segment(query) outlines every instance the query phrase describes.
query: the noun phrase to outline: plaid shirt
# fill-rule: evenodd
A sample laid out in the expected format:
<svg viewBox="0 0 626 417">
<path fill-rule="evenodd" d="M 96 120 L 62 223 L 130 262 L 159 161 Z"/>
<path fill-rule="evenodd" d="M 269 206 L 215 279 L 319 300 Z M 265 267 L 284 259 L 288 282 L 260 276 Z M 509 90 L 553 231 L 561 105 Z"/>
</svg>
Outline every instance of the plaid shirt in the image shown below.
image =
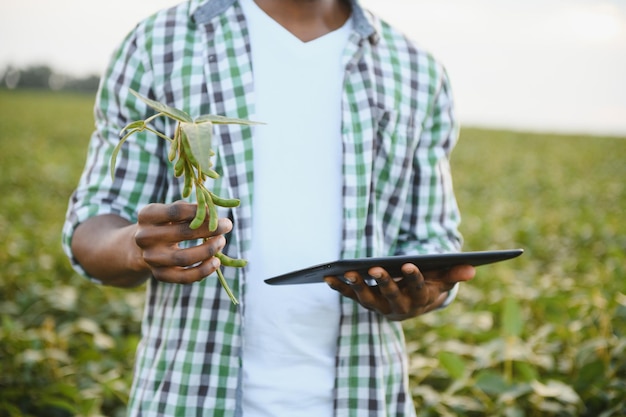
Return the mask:
<svg viewBox="0 0 626 417">
<path fill-rule="evenodd" d="M 458 137 L 446 71 L 428 54 L 416 47 L 397 31 L 353 3 L 354 27 L 344 54 L 345 80 L 342 98 L 343 178 L 343 258 L 456 251 L 462 241 L 457 231 L 459 217 L 450 175 L 449 154 Z M 72 257 L 70 243 L 75 226 L 91 216 L 114 213 L 134 222 L 141 207 L 152 202 L 171 202 L 181 199 L 182 185 L 167 159 L 167 142 L 148 133 L 131 136 L 118 156 L 114 181 L 109 176 L 109 162 L 121 128 L 129 122 L 147 117 L 151 112 L 127 91 L 131 88 L 154 99 L 182 109 L 194 116 L 210 113 L 247 119 L 255 112 L 250 48 L 245 19 L 235 0 L 191 1 L 155 14 L 138 25 L 117 50 L 101 84 L 96 103 L 96 128 L 89 147 L 86 169 L 70 202 L 63 234 L 64 248 L 78 272 L 87 275 Z M 190 285 L 175 285 L 150 279 L 129 409 L 131 416 L 239 416 L 241 327 L 245 306 L 245 270 L 225 268 L 225 275 L 242 304 L 234 306 L 214 278 Z M 415 412 L 408 386 L 408 369 L 402 327 L 344 297 L 341 301 L 341 316 L 336 363 L 335 416 L 414 416 Z M 245 259 L 251 241 L 252 161 L 252 130 L 247 126 L 217 125 L 214 140 L 216 168 L 222 178 L 206 184 L 220 195 L 239 198 L 242 205 L 232 210 L 220 208 L 220 216 L 231 216 L 235 226 L 225 253 Z M 160 117 L 155 128 L 171 134 L 175 124 Z"/>
</svg>

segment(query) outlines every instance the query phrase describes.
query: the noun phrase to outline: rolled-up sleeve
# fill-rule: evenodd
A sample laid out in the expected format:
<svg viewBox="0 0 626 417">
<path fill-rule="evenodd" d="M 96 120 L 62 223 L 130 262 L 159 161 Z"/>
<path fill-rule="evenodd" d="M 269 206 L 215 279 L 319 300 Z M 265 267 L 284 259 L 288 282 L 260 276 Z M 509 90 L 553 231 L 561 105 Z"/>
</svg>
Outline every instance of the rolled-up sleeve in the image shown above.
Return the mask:
<svg viewBox="0 0 626 417">
<path fill-rule="evenodd" d="M 145 119 L 152 112 L 129 92 L 131 88 L 145 95 L 149 95 L 152 83 L 149 61 L 145 58 L 147 55 L 141 45 L 146 43 L 141 30 L 137 27 L 122 43 L 113 55 L 107 70 L 100 83 L 94 108 L 95 128 L 90 140 L 87 153 L 86 163 L 78 184 L 69 201 L 62 233 L 62 246 L 72 265 L 79 274 L 91 278 L 78 263 L 74 257 L 71 248 L 72 237 L 77 226 L 87 219 L 98 215 L 115 214 L 134 223 L 138 211 L 141 206 L 160 200 L 163 193 L 163 171 L 166 167 L 166 163 L 163 159 L 163 141 L 154 135 L 143 132 L 132 135 L 120 149 L 112 177 L 111 172 L 111 158 L 114 150 L 121 138 L 121 129 L 131 121 Z"/>
</svg>

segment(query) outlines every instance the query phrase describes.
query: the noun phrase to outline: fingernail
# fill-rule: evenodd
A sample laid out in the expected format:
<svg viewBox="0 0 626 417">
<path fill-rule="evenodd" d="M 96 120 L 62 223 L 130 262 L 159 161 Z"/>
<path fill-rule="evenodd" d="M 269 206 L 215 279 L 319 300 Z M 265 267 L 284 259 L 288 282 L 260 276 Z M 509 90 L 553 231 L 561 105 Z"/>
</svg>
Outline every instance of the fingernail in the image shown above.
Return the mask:
<svg viewBox="0 0 626 417">
<path fill-rule="evenodd" d="M 356 281 L 356 277 L 352 276 L 345 276 L 344 274 L 344 280 L 346 281 L 350 284 L 354 284 Z"/>
<path fill-rule="evenodd" d="M 324 281 L 329 287 L 334 289 L 335 288 L 335 284 L 333 280 L 329 278 L 324 278 Z"/>
</svg>

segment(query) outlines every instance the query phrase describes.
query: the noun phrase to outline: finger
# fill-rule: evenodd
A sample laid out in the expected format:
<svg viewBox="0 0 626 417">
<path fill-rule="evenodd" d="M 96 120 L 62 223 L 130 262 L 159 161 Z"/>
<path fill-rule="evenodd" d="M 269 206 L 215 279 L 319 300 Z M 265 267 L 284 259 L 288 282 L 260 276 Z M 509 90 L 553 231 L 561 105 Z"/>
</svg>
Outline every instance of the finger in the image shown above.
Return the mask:
<svg viewBox="0 0 626 417">
<path fill-rule="evenodd" d="M 212 257 L 217 253 L 222 250 L 225 245 L 225 239 L 222 235 L 208 239 L 200 245 L 182 249 L 177 247 L 175 249 L 166 251 L 160 250 L 145 250 L 143 256 L 146 263 L 151 266 L 156 268 L 167 267 L 190 267 L 205 261 Z"/>
<path fill-rule="evenodd" d="M 410 292 L 413 308 L 426 308 L 426 311 L 430 311 L 430 307 L 442 293 L 443 295 L 440 305 L 446 299 L 448 292 L 454 285 L 453 283 L 448 284 L 438 279 L 433 279 L 432 277 L 428 280 L 426 276 L 429 272 L 423 273 L 413 264 L 406 264 L 401 268 L 406 277 L 414 277 L 414 291 Z M 448 288 L 441 288 L 443 287 L 450 287 Z"/>
<path fill-rule="evenodd" d="M 424 277 L 420 270 L 419 270 L 415 264 L 407 263 L 402 266 L 401 271 L 403 275 L 402 283 L 406 284 L 410 287 L 416 288 L 417 290 L 421 290 L 424 286 Z"/>
<path fill-rule="evenodd" d="M 209 224 L 212 220 L 207 216 L 204 222 L 199 228 L 195 229 L 191 229 L 189 223 L 181 223 L 186 227 L 181 229 L 182 232 L 187 233 L 190 231 L 199 232 L 191 234 L 194 236 L 204 238 L 214 236 L 223 235 L 228 233 L 232 230 L 233 226 L 232 221 L 227 218 L 218 218 L 217 227 L 212 232 L 209 228 Z"/>
<path fill-rule="evenodd" d="M 220 263 L 219 259 L 215 257 L 211 257 L 211 258 L 192 267 L 163 267 L 153 269 L 153 276 L 158 280 L 164 282 L 182 284 L 189 284 L 200 281 L 212 274 L 220 267 Z"/>
<path fill-rule="evenodd" d="M 346 284 L 343 280 L 335 276 L 325 276 L 324 280 L 333 290 L 337 291 L 342 295 L 357 301 L 356 295 L 350 285 Z"/>
<path fill-rule="evenodd" d="M 476 273 L 475 267 L 468 265 L 460 265 L 455 267 L 450 270 L 450 279 L 456 283 L 462 281 L 468 281 L 474 278 Z"/>
<path fill-rule="evenodd" d="M 382 303 L 377 296 L 377 295 L 372 289 L 364 280 L 358 272 L 351 271 L 344 274 L 344 278 L 349 281 L 349 285 L 356 297 L 355 299 L 365 308 L 371 310 L 376 311 L 382 314 L 386 314 L 388 310 L 386 303 Z"/>
<path fill-rule="evenodd" d="M 138 222 L 145 224 L 161 224 L 173 222 L 179 222 L 190 221 L 195 217 L 197 205 L 180 201 L 170 204 L 164 204 L 154 203 L 146 205 L 138 214 Z"/>
<path fill-rule="evenodd" d="M 232 230 L 232 222 L 228 219 L 224 218 L 220 218 L 218 222 L 218 228 L 212 232 L 208 230 L 208 224 L 196 229 L 192 229 L 188 222 L 167 223 L 154 226 L 146 225 L 139 228 L 135 234 L 135 240 L 138 246 L 142 248 L 150 247 L 155 242 L 163 242 L 168 246 L 176 245 L 182 241 L 202 239 L 226 234 Z"/>
<path fill-rule="evenodd" d="M 403 295 L 399 288 L 398 284 L 393 280 L 385 269 L 377 267 L 371 269 L 367 272 L 375 279 L 378 286 L 378 290 L 387 302 L 390 312 L 395 314 L 406 307 L 406 303 L 403 299 Z"/>
<path fill-rule="evenodd" d="M 424 278 L 420 271 L 414 264 L 407 263 L 402 266 L 401 271 L 402 277 L 391 277 L 385 269 L 380 267 L 371 268 L 368 272 L 371 276 L 375 278 L 378 284 L 382 288 L 388 288 L 394 291 L 394 287 L 388 284 L 394 283 L 399 290 L 407 292 L 411 295 L 413 295 L 424 287 Z"/>
<path fill-rule="evenodd" d="M 404 264 L 401 270 L 403 276 L 401 280 L 394 280 L 383 268 L 373 268 L 368 272 L 376 279 L 380 293 L 387 301 L 390 317 L 406 317 L 412 315 L 418 305 L 422 305 L 418 302 L 425 297 L 424 291 L 421 291 L 424 285 L 424 280 L 419 270 L 415 265 L 409 264 Z"/>
<path fill-rule="evenodd" d="M 445 284 L 448 286 L 452 286 L 458 282 L 464 281 L 468 281 L 474 278 L 475 274 L 475 268 L 470 265 L 460 265 L 447 269 L 434 271 L 430 271 L 425 274 L 427 279 L 433 281 L 437 281 Z"/>
</svg>

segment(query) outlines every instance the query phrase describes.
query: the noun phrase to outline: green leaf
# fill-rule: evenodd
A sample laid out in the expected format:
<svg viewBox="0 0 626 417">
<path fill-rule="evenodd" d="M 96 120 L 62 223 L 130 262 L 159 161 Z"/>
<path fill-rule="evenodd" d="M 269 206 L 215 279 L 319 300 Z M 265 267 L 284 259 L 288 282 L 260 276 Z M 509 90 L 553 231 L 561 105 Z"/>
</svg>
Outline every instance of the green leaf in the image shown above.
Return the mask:
<svg viewBox="0 0 626 417">
<path fill-rule="evenodd" d="M 183 111 L 169 106 L 154 100 L 152 100 L 141 95 L 132 89 L 128 90 L 136 97 L 152 108 L 158 112 L 163 113 L 167 116 L 178 121 L 183 122 L 194 122 L 190 115 Z"/>
<path fill-rule="evenodd" d="M 488 370 L 484 370 L 479 373 L 476 379 L 476 386 L 486 393 L 498 395 L 508 391 L 509 385 L 505 380 L 502 375 L 493 371 Z"/>
<path fill-rule="evenodd" d="M 526 382 L 528 382 L 539 378 L 538 374 L 535 368 L 532 364 L 527 362 L 515 361 L 513 365 L 516 373 L 520 375 L 520 379 Z"/>
<path fill-rule="evenodd" d="M 600 359 L 586 364 L 579 370 L 574 386 L 579 392 L 594 386 L 597 388 L 603 387 L 608 382 L 608 378 L 605 377 L 606 373 L 606 368 L 604 362 Z"/>
<path fill-rule="evenodd" d="M 516 337 L 521 335 L 523 328 L 523 322 L 521 308 L 517 300 L 511 298 L 507 298 L 504 303 L 502 314 L 502 331 L 505 336 L 514 336 Z"/>
<path fill-rule="evenodd" d="M 185 137 L 182 138 L 188 140 L 193 155 L 198 162 L 202 171 L 206 173 L 211 171 L 212 164 L 210 160 L 213 130 L 213 126 L 211 122 L 197 123 L 190 122 L 192 123 L 181 122 L 180 125 Z"/>
<path fill-rule="evenodd" d="M 513 406 L 507 405 L 507 406 L 504 411 L 504 417 L 525 417 L 528 415 L 527 414 L 523 408 L 517 406 Z"/>
<path fill-rule="evenodd" d="M 438 356 L 440 363 L 453 378 L 457 379 L 461 378 L 464 374 L 465 370 L 465 362 L 459 355 L 449 352 L 441 351 Z"/>
<path fill-rule="evenodd" d="M 573 404 L 580 403 L 581 400 L 577 392 L 570 386 L 560 381 L 554 380 L 548 380 L 545 384 L 539 381 L 535 381 L 531 382 L 531 385 L 535 394 L 545 398 L 556 398 L 561 402 Z"/>
<path fill-rule="evenodd" d="M 41 401 L 41 406 L 49 410 L 47 411 L 51 413 L 59 415 L 55 412 L 65 411 L 73 415 L 78 411 L 72 402 L 68 400 L 60 398 L 55 398 L 51 396 L 45 396 Z"/>
<path fill-rule="evenodd" d="M 203 115 L 199 116 L 195 119 L 195 123 L 204 123 L 209 122 L 215 124 L 230 124 L 251 125 L 256 125 L 264 123 L 235 118 L 229 118 L 224 116 L 207 114 L 208 115 Z"/>
</svg>

